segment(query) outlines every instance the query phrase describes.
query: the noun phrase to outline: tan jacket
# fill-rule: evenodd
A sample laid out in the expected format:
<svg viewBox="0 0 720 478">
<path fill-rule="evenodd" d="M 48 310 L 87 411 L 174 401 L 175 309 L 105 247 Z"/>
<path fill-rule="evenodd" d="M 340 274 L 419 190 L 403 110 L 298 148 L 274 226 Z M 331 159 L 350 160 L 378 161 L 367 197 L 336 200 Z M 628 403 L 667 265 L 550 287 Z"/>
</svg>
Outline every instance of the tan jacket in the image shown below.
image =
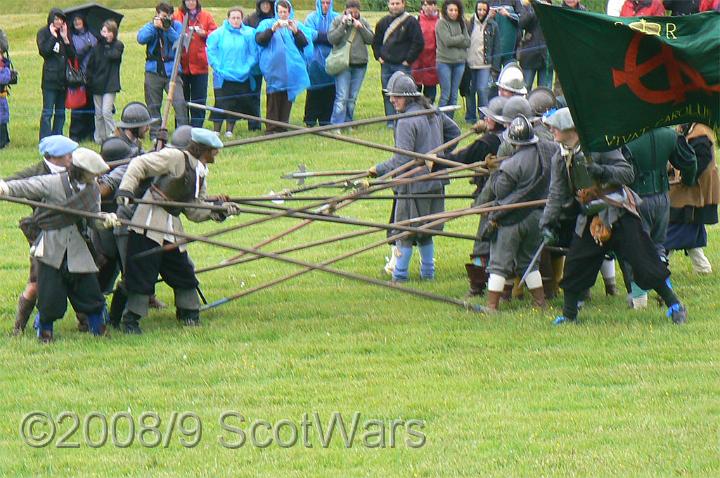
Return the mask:
<svg viewBox="0 0 720 478">
<path fill-rule="evenodd" d="M 172 148 L 165 148 L 158 152 L 152 152 L 136 157 L 131 161 L 120 185 L 119 189 L 129 191 L 135 191 L 141 181 L 146 178 L 161 176 L 167 174 L 177 178 L 182 176 L 185 171 L 185 157 L 182 151 Z M 184 229 L 180 217 L 171 215 L 163 207 L 139 204 L 133 216 L 132 222 L 167 231 L 167 233 L 146 230 L 138 226 L 129 227 L 129 229 L 139 234 L 143 234 L 161 246 L 164 241 L 175 242 L 180 238 L 175 238 L 173 232 L 183 233 Z M 201 222 L 211 219 L 211 210 L 205 209 L 185 208 L 182 213 L 193 222 Z M 212 204 L 203 200 L 207 197 L 206 188 L 207 181 L 202 181 L 202 185 L 196 195 L 195 202 L 199 204 Z M 153 191 L 152 186 L 146 192 L 142 199 L 156 201 L 166 200 Z M 200 161 L 188 154 L 191 166 L 196 167 Z M 182 244 L 179 251 L 183 251 L 187 248 Z"/>
<path fill-rule="evenodd" d="M 671 202 L 671 207 L 676 208 L 682 208 L 688 206 L 699 208 L 710 205 L 716 205 L 720 204 L 720 178 L 715 156 L 715 148 L 716 140 L 713 131 L 706 125 L 695 123 L 691 128 L 687 136 L 688 141 L 692 139 L 703 135 L 708 137 L 713 145 L 712 150 L 713 158 L 699 177 L 696 185 L 688 186 L 681 183 L 671 184 L 669 193 Z"/>
</svg>

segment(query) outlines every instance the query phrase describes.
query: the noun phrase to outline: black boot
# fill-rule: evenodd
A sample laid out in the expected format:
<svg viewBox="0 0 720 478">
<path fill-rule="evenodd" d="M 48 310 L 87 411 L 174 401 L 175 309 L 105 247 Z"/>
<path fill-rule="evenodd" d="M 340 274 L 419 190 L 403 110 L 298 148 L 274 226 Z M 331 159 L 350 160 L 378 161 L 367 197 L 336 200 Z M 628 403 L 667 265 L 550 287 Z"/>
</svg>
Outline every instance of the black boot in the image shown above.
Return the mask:
<svg viewBox="0 0 720 478">
<path fill-rule="evenodd" d="M 108 316 L 109 318 L 108 322 L 113 328 L 118 329 L 120 328 L 121 318 L 127 302 L 127 296 L 122 288 L 119 287 L 114 290 Z"/>
<path fill-rule="evenodd" d="M 23 334 L 30 316 L 31 315 L 36 303 L 36 298 L 32 299 L 27 299 L 21 294 L 18 300 L 18 304 L 16 312 L 16 317 L 13 332 L 15 336 Z"/>
<path fill-rule="evenodd" d="M 123 313 L 121 327 L 122 325 L 122 331 L 127 334 L 134 334 L 138 335 L 143 333 L 139 325 L 141 317 L 140 315 L 128 310 Z"/>
<path fill-rule="evenodd" d="M 200 325 L 199 310 L 195 310 L 178 308 L 176 310 L 176 318 L 185 326 L 189 326 L 194 327 Z"/>
</svg>

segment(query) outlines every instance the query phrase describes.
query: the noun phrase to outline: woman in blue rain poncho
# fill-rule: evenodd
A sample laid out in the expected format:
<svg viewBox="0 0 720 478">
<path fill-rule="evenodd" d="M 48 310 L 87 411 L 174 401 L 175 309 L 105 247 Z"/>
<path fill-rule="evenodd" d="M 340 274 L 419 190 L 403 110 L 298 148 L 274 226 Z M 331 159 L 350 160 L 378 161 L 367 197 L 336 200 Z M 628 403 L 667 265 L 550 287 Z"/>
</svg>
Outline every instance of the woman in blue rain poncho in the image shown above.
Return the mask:
<svg viewBox="0 0 720 478">
<path fill-rule="evenodd" d="M 317 124 L 326 125 L 330 123 L 335 95 L 335 78 L 325 72 L 325 62 L 332 49 L 332 45 L 329 41 L 327 34 L 331 27 L 334 20 L 340 15 L 333 11 L 333 0 L 316 0 L 316 10 L 308 15 L 305 21 L 305 25 L 315 30 L 316 34 L 313 38 L 313 55 L 308 61 L 308 72 L 311 84 L 307 92 L 304 116 L 304 121 L 307 126 L 311 127 Z"/>
<path fill-rule="evenodd" d="M 255 29 L 243 24 L 243 10 L 239 7 L 234 7 L 228 10 L 228 16 L 223 25 L 212 33 L 207 40 L 207 50 L 208 62 L 213 70 L 213 84 L 215 96 L 215 104 L 217 108 L 248 114 L 254 114 L 253 99 L 253 92 L 255 88 L 255 76 L 258 71 L 258 48 L 255 38 Z M 223 120 L 226 121 L 226 137 L 232 137 L 236 118 L 213 112 L 211 118 L 216 132 L 220 132 Z"/>
<path fill-rule="evenodd" d="M 280 0 L 275 3 L 275 17 L 261 21 L 256 30 L 256 41 L 259 46 L 259 65 L 266 82 L 266 118 L 287 123 L 289 120 L 292 104 L 296 97 L 310 85 L 305 59 L 312 56 L 312 38 L 315 32 L 294 19 L 294 11 L 289 1 Z M 282 127 L 267 125 L 265 131 L 269 133 L 285 131 Z"/>
</svg>

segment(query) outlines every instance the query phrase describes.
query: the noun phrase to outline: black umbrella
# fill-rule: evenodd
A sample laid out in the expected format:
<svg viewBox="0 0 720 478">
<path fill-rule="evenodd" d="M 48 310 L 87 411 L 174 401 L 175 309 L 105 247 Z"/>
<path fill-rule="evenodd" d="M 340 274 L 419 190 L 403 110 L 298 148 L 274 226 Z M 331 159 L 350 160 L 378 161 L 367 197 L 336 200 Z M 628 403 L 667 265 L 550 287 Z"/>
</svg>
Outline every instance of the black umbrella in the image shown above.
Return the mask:
<svg viewBox="0 0 720 478">
<path fill-rule="evenodd" d="M 69 27 L 72 23 L 72 17 L 79 14 L 85 18 L 86 28 L 99 38 L 103 23 L 107 20 L 114 20 L 119 26 L 123 18 L 123 14 L 96 3 L 89 3 L 82 5 L 76 6 L 65 9 L 63 13 L 67 14 Z"/>
</svg>

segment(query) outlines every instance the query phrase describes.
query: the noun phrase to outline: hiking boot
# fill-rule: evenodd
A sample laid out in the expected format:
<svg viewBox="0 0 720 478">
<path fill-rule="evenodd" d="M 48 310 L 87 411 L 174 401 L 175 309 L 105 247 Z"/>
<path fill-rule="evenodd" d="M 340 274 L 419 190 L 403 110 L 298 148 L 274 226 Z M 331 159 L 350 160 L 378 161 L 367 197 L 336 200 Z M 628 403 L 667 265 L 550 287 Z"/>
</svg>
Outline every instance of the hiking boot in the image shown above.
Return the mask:
<svg viewBox="0 0 720 478">
<path fill-rule="evenodd" d="M 36 303 L 36 299 L 27 299 L 21 294 L 18 299 L 18 303 L 13 331 L 13 335 L 16 336 L 23 334 L 30 316 L 31 315 Z"/>
</svg>

